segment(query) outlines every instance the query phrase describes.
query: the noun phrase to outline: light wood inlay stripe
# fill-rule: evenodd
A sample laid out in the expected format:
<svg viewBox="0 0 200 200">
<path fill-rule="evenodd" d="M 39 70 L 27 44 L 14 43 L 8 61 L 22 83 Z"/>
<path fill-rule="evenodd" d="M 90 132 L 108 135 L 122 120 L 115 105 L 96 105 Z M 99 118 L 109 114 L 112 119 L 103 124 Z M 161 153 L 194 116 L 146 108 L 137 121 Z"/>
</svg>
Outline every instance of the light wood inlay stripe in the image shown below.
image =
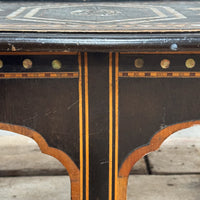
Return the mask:
<svg viewBox="0 0 200 200">
<path fill-rule="evenodd" d="M 26 72 L 28 73 L 24 72 L 22 73 L 19 72 L 15 73 L 0 73 L 0 79 L 18 79 L 35 78 L 78 78 L 78 72 Z"/>
<path fill-rule="evenodd" d="M 112 200 L 112 169 L 113 162 L 112 160 L 113 152 L 112 154 L 113 142 L 113 99 L 112 94 L 113 96 L 112 86 L 113 88 L 112 79 L 112 53 L 109 53 L 109 200 Z"/>
<path fill-rule="evenodd" d="M 116 53 L 115 58 L 115 66 L 116 64 L 115 69 L 115 200 L 118 200 L 118 133 L 119 135 L 118 126 L 118 122 L 119 118 L 118 113 L 118 104 L 119 104 L 118 100 L 119 90 L 118 86 L 119 76 L 118 78 L 119 72 L 119 53 Z"/>
<path fill-rule="evenodd" d="M 89 200 L 89 108 L 88 91 L 88 63 L 87 52 L 84 53 L 85 63 L 85 146 L 86 150 L 85 148 L 86 154 L 86 200 Z"/>
<path fill-rule="evenodd" d="M 119 77 L 128 78 L 138 78 L 136 77 L 145 78 L 200 78 L 200 72 L 192 71 L 185 72 L 181 71 L 170 71 L 166 72 L 156 71 L 122 71 L 124 72 L 119 72 Z"/>
<path fill-rule="evenodd" d="M 161 52 L 159 51 L 157 52 L 120 52 L 120 54 L 128 55 L 131 54 L 129 55 L 133 54 L 137 54 L 135 55 L 140 54 L 154 54 L 152 55 L 157 54 L 167 54 L 165 55 L 170 54 L 186 54 L 184 55 L 191 54 L 200 54 L 200 51 L 165 51 Z"/>
<path fill-rule="evenodd" d="M 46 51 L 48 52 L 0 52 L 0 55 L 76 55 L 79 53 L 77 52 L 50 52 Z"/>
</svg>

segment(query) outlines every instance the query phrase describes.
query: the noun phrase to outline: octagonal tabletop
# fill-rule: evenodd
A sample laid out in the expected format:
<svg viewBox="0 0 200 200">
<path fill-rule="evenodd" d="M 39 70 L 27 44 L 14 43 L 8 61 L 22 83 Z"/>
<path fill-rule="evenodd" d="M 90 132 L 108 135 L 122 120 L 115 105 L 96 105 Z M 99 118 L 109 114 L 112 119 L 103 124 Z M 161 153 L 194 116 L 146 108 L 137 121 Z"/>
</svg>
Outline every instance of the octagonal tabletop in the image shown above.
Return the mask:
<svg viewBox="0 0 200 200">
<path fill-rule="evenodd" d="M 140 2 L 114 3 L 41 3 L 6 3 L 0 1 L 1 6 L 0 9 L 0 31 L 7 31 L 50 32 L 126 32 L 195 32 L 200 30 L 200 2 L 194 2 L 190 1 L 186 2 L 150 2 L 142 3 Z"/>
</svg>

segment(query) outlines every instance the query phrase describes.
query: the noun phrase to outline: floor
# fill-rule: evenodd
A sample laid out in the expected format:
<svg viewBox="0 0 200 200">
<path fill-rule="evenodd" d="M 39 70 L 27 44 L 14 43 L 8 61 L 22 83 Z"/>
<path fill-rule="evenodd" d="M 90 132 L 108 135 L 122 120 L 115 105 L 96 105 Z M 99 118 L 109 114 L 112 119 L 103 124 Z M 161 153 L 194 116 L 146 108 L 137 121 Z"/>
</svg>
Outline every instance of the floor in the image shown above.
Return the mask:
<svg viewBox="0 0 200 200">
<path fill-rule="evenodd" d="M 128 200 L 200 200 L 200 126 L 196 126 L 176 133 L 165 141 L 158 151 L 150 153 L 145 159 L 141 159 L 134 167 L 129 178 L 128 187 Z M 70 185 L 66 170 L 64 168 L 56 159 L 41 153 L 36 143 L 29 138 L 13 134 L 13 133 L 2 131 L 0 133 L 0 149 L 1 153 L 0 158 L 0 200 L 52 200 L 56 199 L 63 200 L 70 200 Z"/>
</svg>

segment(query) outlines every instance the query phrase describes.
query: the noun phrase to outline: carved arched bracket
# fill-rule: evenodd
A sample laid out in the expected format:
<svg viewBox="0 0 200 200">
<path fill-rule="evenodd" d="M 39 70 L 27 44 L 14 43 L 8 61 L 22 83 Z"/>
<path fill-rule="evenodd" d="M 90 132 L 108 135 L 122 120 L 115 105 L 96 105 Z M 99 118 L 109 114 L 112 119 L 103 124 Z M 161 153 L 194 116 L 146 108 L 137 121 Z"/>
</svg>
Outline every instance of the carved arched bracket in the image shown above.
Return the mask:
<svg viewBox="0 0 200 200">
<path fill-rule="evenodd" d="M 125 200 L 127 191 L 128 177 L 132 168 L 138 160 L 139 160 L 144 156 L 149 153 L 153 151 L 156 151 L 167 138 L 174 133 L 178 131 L 183 129 L 188 128 L 194 125 L 200 124 L 200 120 L 196 120 L 198 121 L 191 121 L 177 124 L 169 126 L 161 130 L 154 135 L 148 145 L 142 147 L 137 149 L 130 154 L 123 163 L 121 167 L 120 168 L 118 178 L 118 200 Z"/>
<path fill-rule="evenodd" d="M 80 172 L 77 166 L 76 165 L 68 155 L 62 151 L 55 148 L 49 147 L 47 143 L 43 137 L 37 132 L 29 128 L 17 125 L 8 124 L 4 123 L 0 123 L 0 129 L 3 130 L 9 131 L 26 136 L 32 138 L 38 145 L 42 153 L 49 155 L 53 157 L 54 157 L 61 162 L 68 172 L 69 176 L 70 176 L 71 186 L 71 199 L 74 200 L 79 200 L 80 198 Z"/>
</svg>

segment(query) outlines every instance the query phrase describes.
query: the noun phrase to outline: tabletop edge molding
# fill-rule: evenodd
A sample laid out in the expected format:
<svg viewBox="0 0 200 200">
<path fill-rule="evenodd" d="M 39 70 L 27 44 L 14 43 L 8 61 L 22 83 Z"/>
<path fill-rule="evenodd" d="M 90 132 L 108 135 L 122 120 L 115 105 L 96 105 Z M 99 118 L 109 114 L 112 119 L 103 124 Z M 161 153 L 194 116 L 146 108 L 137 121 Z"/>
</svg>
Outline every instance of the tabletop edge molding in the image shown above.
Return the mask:
<svg viewBox="0 0 200 200">
<path fill-rule="evenodd" d="M 159 50 L 159 52 L 170 52 L 174 53 L 179 52 L 185 52 L 200 51 L 200 33 L 182 33 L 181 35 L 178 33 L 152 34 L 62 34 L 50 33 L 46 34 L 42 33 L 14 33 L 0 32 L 0 52 L 66 52 L 75 52 L 79 51 L 98 52 L 110 52 L 115 50 L 117 52 L 132 52 L 155 52 Z"/>
</svg>

